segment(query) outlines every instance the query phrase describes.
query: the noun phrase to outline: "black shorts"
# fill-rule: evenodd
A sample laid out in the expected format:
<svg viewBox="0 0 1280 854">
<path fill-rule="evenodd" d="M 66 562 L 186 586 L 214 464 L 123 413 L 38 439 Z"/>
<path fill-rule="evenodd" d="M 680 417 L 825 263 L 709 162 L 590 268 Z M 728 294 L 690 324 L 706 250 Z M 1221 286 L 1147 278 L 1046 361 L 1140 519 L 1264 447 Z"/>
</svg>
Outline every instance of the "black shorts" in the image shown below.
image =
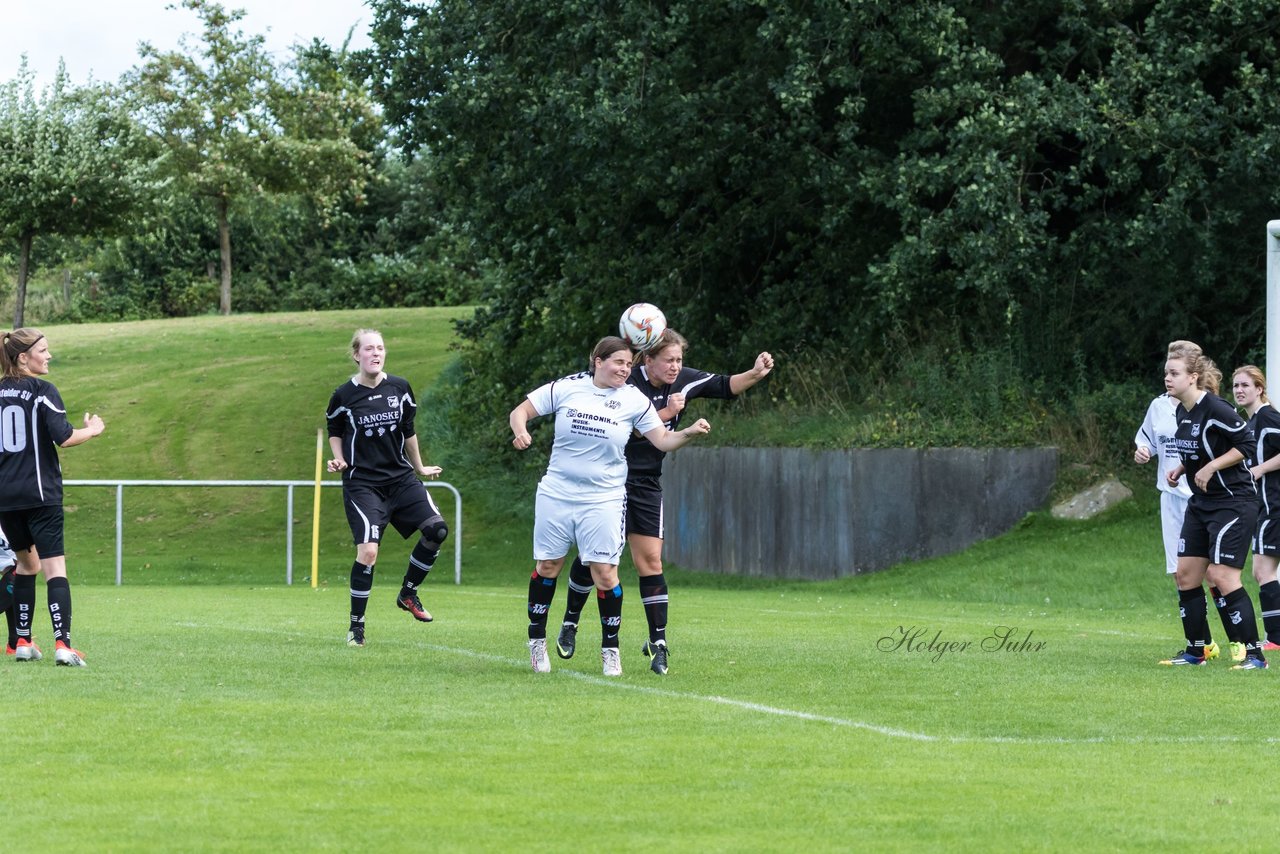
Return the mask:
<svg viewBox="0 0 1280 854">
<path fill-rule="evenodd" d="M 1280 512 L 1267 516 L 1260 515 L 1256 527 L 1253 542 L 1253 548 L 1255 555 L 1271 557 L 1280 557 Z"/>
<path fill-rule="evenodd" d="M 12 550 L 16 552 L 24 551 L 34 545 L 41 559 L 64 556 L 64 515 L 62 505 L 37 507 L 20 510 L 0 512 L 0 527 L 5 533 Z"/>
<path fill-rule="evenodd" d="M 347 481 L 343 486 L 344 506 L 355 544 L 380 543 L 388 521 L 406 539 L 434 518 L 443 519 L 424 485 L 414 476 L 409 476 L 386 484 L 374 484 Z"/>
<path fill-rule="evenodd" d="M 1193 499 L 1189 504 L 1186 512 L 1179 542 L 1178 556 L 1208 558 L 1211 563 L 1239 569 L 1243 568 L 1253 536 L 1258 509 L 1257 501 L 1248 499 L 1206 507 Z"/>
<path fill-rule="evenodd" d="M 663 500 L 660 477 L 656 476 L 640 476 L 626 480 L 626 516 L 625 529 L 627 535 L 635 534 L 663 539 L 664 535 Z"/>
</svg>

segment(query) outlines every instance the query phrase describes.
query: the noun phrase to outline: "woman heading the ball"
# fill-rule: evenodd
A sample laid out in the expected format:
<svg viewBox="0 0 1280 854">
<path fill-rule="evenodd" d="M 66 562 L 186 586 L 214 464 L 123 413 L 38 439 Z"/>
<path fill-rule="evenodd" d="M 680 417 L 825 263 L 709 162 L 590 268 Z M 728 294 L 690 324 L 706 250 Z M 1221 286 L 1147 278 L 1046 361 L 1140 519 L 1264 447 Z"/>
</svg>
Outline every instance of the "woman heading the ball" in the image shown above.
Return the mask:
<svg viewBox="0 0 1280 854">
<path fill-rule="evenodd" d="M 628 382 L 633 370 L 633 354 L 628 341 L 612 336 L 600 340 L 592 351 L 589 371 L 567 376 L 534 389 L 508 416 L 515 449 L 524 450 L 532 444 L 527 425 L 531 418 L 555 414 L 555 436 L 548 466 L 536 492 L 533 555 L 535 562 L 528 593 L 528 644 L 533 671 L 550 672 L 545 630 L 558 576 L 572 546 L 587 564 L 597 597 L 602 631 L 601 659 L 604 676 L 622 675 L 619 647 L 623 592 L 616 571 L 623 547 L 627 468 L 625 448 L 634 430 L 663 452 L 674 451 L 695 437 L 711 431 L 705 418 L 680 431 L 668 430 L 647 397 Z"/>
<path fill-rule="evenodd" d="M 664 512 L 661 476 L 665 452 L 643 436 L 633 435 L 627 444 L 626 513 L 627 540 L 637 572 L 640 593 L 648 625 L 648 638 L 641 651 L 650 658 L 650 669 L 661 676 L 668 673 L 669 651 L 666 634 L 668 615 L 669 592 L 663 569 Z M 761 352 L 750 369 L 734 375 L 716 374 L 684 366 L 684 355 L 689 342 L 675 330 L 667 328 L 653 346 L 643 352 L 628 381 L 643 392 L 669 430 L 677 430 L 687 403 L 695 398 L 733 399 L 762 380 L 774 367 L 773 357 L 767 352 Z M 570 571 L 568 602 L 557 641 L 557 655 L 569 659 L 575 652 L 577 626 L 590 588 L 590 574 L 579 557 L 575 559 Z"/>
<path fill-rule="evenodd" d="M 447 525 L 419 477 L 435 478 L 443 471 L 439 466 L 424 466 L 415 429 L 416 404 L 408 380 L 384 372 L 387 351 L 380 332 L 370 329 L 358 329 L 350 342 L 350 354 L 359 371 L 333 392 L 326 415 L 332 457 L 326 465 L 329 472 L 342 472 L 344 505 L 356 548 L 356 557 L 351 570 L 348 646 L 365 646 L 365 615 L 381 540 L 389 523 L 406 539 L 418 532 L 421 536 L 412 551 L 395 604 L 421 622 L 432 622 L 432 615 L 424 608 L 417 592 L 427 576 L 448 533 Z"/>
<path fill-rule="evenodd" d="M 1248 423 L 1223 399 L 1199 387 L 1198 380 L 1207 367 L 1202 351 L 1190 342 L 1174 342 L 1167 353 L 1165 388 L 1178 402 L 1175 442 L 1182 462 L 1166 476 L 1171 484 L 1185 473 L 1192 491 L 1183 524 L 1176 577 L 1186 648 L 1161 665 L 1204 665 L 1208 628 L 1206 602 L 1202 585 L 1206 578 L 1221 593 L 1222 605 L 1236 631 L 1230 640 L 1245 644 L 1246 658 L 1232 669 L 1247 670 L 1266 669 L 1267 663 L 1259 642 L 1254 607 L 1239 577 L 1248 553 L 1257 514 L 1257 492 L 1245 461 L 1254 449 L 1254 437 Z"/>
<path fill-rule="evenodd" d="M 1280 649 L 1280 582 L 1277 571 L 1280 560 L 1280 471 L 1280 415 L 1267 398 L 1265 375 L 1256 365 L 1245 365 L 1233 370 L 1232 388 L 1237 406 L 1247 411 L 1256 446 L 1246 462 L 1258 488 L 1259 512 L 1254 532 L 1252 570 L 1259 587 L 1259 603 L 1265 636 L 1262 646 L 1264 652 Z"/>
<path fill-rule="evenodd" d="M 20 328 L 4 334 L 0 355 L 4 378 L 0 379 L 0 407 L 3 411 L 4 453 L 0 453 L 0 523 L 17 558 L 12 594 L 17 613 L 15 658 L 19 661 L 39 661 L 43 656 L 31 637 L 31 621 L 35 606 L 37 573 L 44 575 L 55 644 L 55 664 L 66 666 L 85 666 L 84 656 L 72 646 L 71 631 L 72 606 L 64 546 L 63 484 L 57 449 L 75 447 L 101 434 L 106 426 L 98 415 L 85 413 L 83 428 L 70 425 L 59 390 L 44 378 L 53 357 L 46 338 L 38 329 Z"/>
</svg>

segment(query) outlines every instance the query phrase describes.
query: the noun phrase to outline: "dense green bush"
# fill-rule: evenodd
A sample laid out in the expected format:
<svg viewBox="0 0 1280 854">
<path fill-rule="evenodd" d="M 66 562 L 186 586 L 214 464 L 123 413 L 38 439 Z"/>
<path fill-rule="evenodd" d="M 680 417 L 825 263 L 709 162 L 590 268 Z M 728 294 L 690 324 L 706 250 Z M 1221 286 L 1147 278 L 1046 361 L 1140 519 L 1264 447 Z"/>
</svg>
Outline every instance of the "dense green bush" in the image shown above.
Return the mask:
<svg viewBox="0 0 1280 854">
<path fill-rule="evenodd" d="M 580 365 L 582 355 L 632 300 L 654 301 L 698 344 L 706 362 L 744 363 L 760 346 L 810 361 L 838 357 L 858 376 L 900 376 L 899 341 L 917 342 L 938 370 L 949 370 L 955 354 L 999 352 L 1024 387 L 1058 402 L 1116 381 L 1148 376 L 1171 338 L 1197 339 L 1224 365 L 1258 350 L 1262 334 L 1263 226 L 1279 207 L 1280 185 L 1269 179 L 1280 142 L 1280 23 L 1267 4 L 1156 2 L 883 2 L 839 0 L 624 3 L 375 0 L 375 85 L 388 117 L 408 144 L 427 153 L 446 219 L 495 265 L 467 334 L 464 396 L 478 429 L 502 420 L 514 392 Z M 993 389 L 974 388 L 974 412 L 1005 402 Z M 942 421 L 963 422 L 971 415 L 957 400 Z"/>
</svg>

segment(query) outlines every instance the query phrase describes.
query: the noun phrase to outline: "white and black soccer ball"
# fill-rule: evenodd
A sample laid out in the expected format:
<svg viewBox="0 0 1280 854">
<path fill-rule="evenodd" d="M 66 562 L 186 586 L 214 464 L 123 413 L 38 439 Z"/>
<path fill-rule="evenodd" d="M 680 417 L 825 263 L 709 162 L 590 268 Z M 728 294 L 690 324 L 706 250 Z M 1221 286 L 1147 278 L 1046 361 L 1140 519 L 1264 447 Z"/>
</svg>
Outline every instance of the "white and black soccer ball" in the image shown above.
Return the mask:
<svg viewBox="0 0 1280 854">
<path fill-rule="evenodd" d="M 619 334 L 637 350 L 644 351 L 655 345 L 667 327 L 665 315 L 657 306 L 647 303 L 636 303 L 627 308 L 623 313 L 619 322 Z"/>
</svg>

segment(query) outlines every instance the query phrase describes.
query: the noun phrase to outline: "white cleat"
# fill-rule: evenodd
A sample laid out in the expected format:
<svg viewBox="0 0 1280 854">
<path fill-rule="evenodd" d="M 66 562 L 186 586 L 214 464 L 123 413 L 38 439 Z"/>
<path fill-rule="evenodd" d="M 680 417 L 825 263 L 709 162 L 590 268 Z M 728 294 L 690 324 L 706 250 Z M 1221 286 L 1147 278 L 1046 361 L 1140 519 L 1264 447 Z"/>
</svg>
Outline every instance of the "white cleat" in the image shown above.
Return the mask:
<svg viewBox="0 0 1280 854">
<path fill-rule="evenodd" d="M 82 654 L 78 651 L 68 646 L 62 642 L 58 640 L 55 650 L 55 664 L 59 666 L 66 666 L 83 667 L 87 666 Z"/>
<path fill-rule="evenodd" d="M 611 648 L 605 647 L 601 649 L 601 654 L 603 670 L 603 675 L 614 677 L 622 675 L 622 669 L 619 649 L 615 647 Z"/>
<path fill-rule="evenodd" d="M 528 640 L 528 645 L 530 652 L 530 658 L 533 671 L 539 673 L 547 673 L 551 671 L 551 666 L 547 648 L 547 643 L 545 638 L 538 638 Z"/>
<path fill-rule="evenodd" d="M 42 654 L 39 648 L 33 643 L 25 639 L 19 638 L 15 651 L 15 659 L 18 661 L 38 661 L 42 659 Z"/>
</svg>

